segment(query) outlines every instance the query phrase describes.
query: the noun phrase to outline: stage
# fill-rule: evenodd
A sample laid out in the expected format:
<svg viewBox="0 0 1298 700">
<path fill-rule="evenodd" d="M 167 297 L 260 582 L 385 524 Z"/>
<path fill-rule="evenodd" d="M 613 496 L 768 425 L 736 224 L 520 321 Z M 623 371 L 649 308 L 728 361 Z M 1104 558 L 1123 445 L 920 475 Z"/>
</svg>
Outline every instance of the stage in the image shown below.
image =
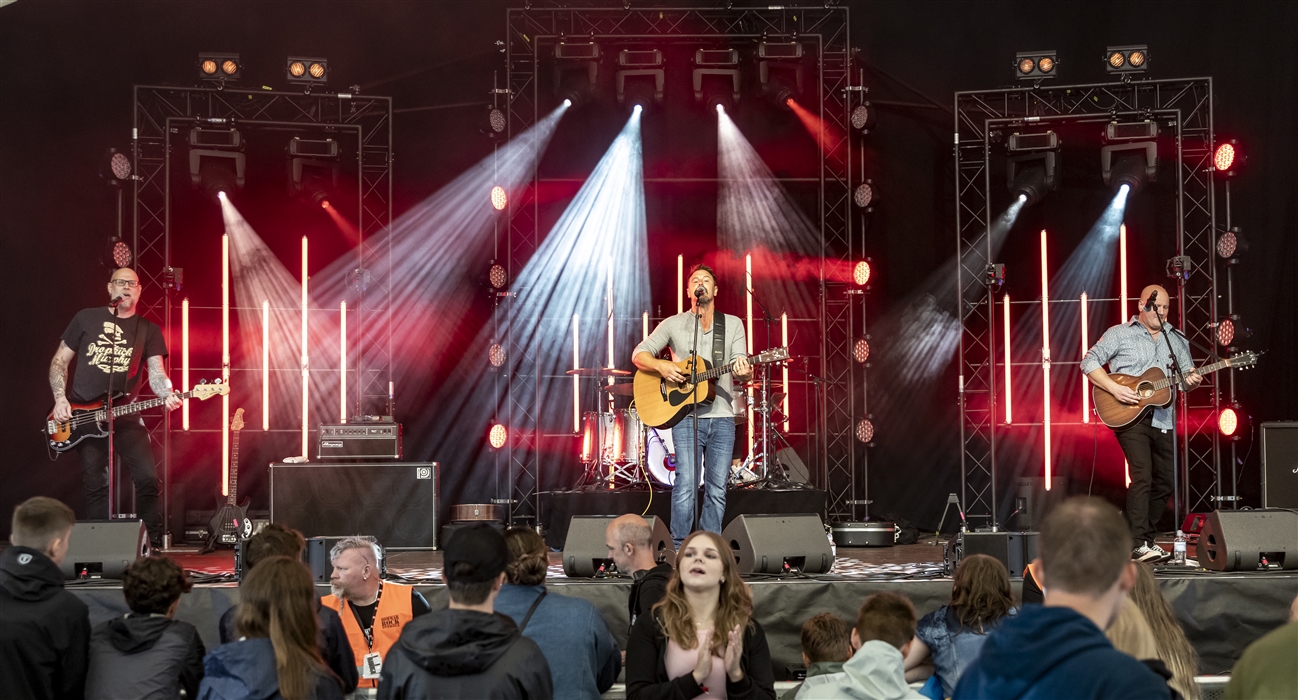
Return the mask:
<svg viewBox="0 0 1298 700">
<path fill-rule="evenodd" d="M 799 633 L 802 622 L 814 614 L 828 611 L 852 621 L 865 595 L 885 590 L 907 594 L 921 616 L 948 601 L 952 579 L 942 576 L 942 547 L 923 544 L 874 549 L 841 549 L 830 575 L 782 578 L 760 576 L 747 578 L 753 591 L 756 617 L 766 632 L 776 678 L 788 679 L 788 667 L 800 663 Z M 1219 573 L 1203 571 L 1177 571 L 1165 567 L 1155 570 L 1160 586 L 1200 657 L 1201 674 L 1227 673 L 1245 646 L 1287 620 L 1290 603 L 1298 593 L 1298 572 Z M 626 604 L 630 583 L 627 579 L 571 579 L 563 576 L 558 554 L 553 552 L 547 584 L 554 592 L 590 600 L 602 613 L 624 649 L 629 625 Z M 217 622 L 221 614 L 238 600 L 238 587 L 231 583 L 200 583 L 183 599 L 176 617 L 196 625 L 209 650 L 218 644 Z M 388 564 L 389 577 L 416 585 L 436 610 L 448 604 L 445 588 L 440 582 L 441 552 L 394 552 Z M 70 583 L 68 587 L 89 605 L 92 625 L 127 612 L 119 583 Z M 168 553 L 187 569 L 211 576 L 227 576 L 233 571 L 233 552 L 224 549 L 204 556 L 188 550 Z M 1013 581 L 1016 597 L 1021 592 L 1021 579 Z M 327 586 L 319 585 L 320 594 L 327 593 Z"/>
</svg>

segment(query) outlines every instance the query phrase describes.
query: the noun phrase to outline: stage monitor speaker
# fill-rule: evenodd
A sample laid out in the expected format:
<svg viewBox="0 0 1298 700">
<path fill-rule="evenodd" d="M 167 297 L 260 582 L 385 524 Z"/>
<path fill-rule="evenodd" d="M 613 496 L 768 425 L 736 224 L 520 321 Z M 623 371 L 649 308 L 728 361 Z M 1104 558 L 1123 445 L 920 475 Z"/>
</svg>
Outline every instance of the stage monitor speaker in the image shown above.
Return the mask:
<svg viewBox="0 0 1298 700">
<path fill-rule="evenodd" d="M 1262 508 L 1298 508 L 1298 422 L 1266 422 L 1261 424 Z"/>
<path fill-rule="evenodd" d="M 723 531 L 722 538 L 734 552 L 741 573 L 787 574 L 795 571 L 808 574 L 820 574 L 829 572 L 835 559 L 824 525 L 818 514 L 798 514 L 739 515 Z"/>
<path fill-rule="evenodd" d="M 1237 571 L 1298 569 L 1298 512 L 1290 510 L 1268 510 L 1222 511 L 1218 510 L 1209 515 L 1198 541 L 1196 554 L 1199 564 L 1207 569 L 1218 571 Z"/>
<path fill-rule="evenodd" d="M 592 577 L 602 573 L 606 575 L 613 572 L 612 562 L 607 556 L 605 537 L 607 525 L 618 516 L 604 515 L 580 515 L 571 517 L 562 554 L 564 573 L 570 577 Z M 670 533 L 664 521 L 656 516 L 645 516 L 651 532 L 650 545 L 655 552 L 655 561 L 674 561 L 675 551 Z M 629 576 L 631 572 L 619 572 Z"/>
<path fill-rule="evenodd" d="M 307 537 L 332 537 L 355 534 L 372 536 L 389 549 L 436 549 L 438 527 L 439 463 L 361 462 L 357 463 L 272 463 L 270 469 L 271 521 L 299 530 Z"/>
<path fill-rule="evenodd" d="M 1016 532 L 1003 531 L 999 532 L 962 532 L 962 551 L 961 558 L 976 554 L 983 554 L 993 557 L 1005 565 L 1011 577 L 1022 577 L 1027 566 L 1037 555 L 1038 532 Z"/>
<path fill-rule="evenodd" d="M 148 533 L 142 520 L 90 520 L 77 522 L 72 528 L 67 555 L 60 566 L 64 579 L 121 579 L 127 566 L 140 558 L 149 556 L 151 551 Z"/>
<path fill-rule="evenodd" d="M 807 484 L 811 483 L 811 475 L 806 465 L 792 448 L 784 448 L 777 451 L 776 456 L 779 464 L 784 467 L 786 477 L 790 482 Z"/>
</svg>

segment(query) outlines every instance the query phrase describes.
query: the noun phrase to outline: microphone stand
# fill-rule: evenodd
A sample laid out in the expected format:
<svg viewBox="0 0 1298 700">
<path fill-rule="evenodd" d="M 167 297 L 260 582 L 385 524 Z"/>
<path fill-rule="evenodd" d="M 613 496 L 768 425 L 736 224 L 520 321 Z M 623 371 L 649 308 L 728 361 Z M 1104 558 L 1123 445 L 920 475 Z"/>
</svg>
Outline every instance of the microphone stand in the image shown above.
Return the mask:
<svg viewBox="0 0 1298 700">
<path fill-rule="evenodd" d="M 1169 330 L 1164 327 L 1167 323 L 1162 315 L 1158 310 L 1155 293 L 1154 297 L 1155 303 L 1148 304 L 1159 321 L 1160 331 L 1163 336 L 1169 351 L 1169 362 L 1168 367 L 1173 375 L 1176 394 L 1176 401 L 1184 404 L 1185 400 L 1184 381 L 1185 375 L 1171 343 Z M 1178 412 L 1174 410 L 1174 418 L 1172 424 L 1173 456 L 1173 482 L 1174 522 L 1181 518 L 1181 508 L 1180 461 L 1178 438 L 1178 423 L 1185 410 Z"/>
<path fill-rule="evenodd" d="M 694 315 L 694 324 L 690 381 L 693 394 L 693 408 L 692 412 L 694 447 L 694 469 L 691 481 L 686 487 L 695 490 L 694 519 L 691 531 L 696 531 L 700 528 L 702 501 L 706 496 L 706 478 L 703 478 L 704 488 L 702 498 L 693 480 L 702 477 L 702 462 L 698 421 L 698 412 L 697 371 L 700 358 L 697 353 L 697 344 L 701 321 L 701 309 L 699 303 L 702 295 L 701 290 L 696 290 L 695 294 Z"/>
<path fill-rule="evenodd" d="M 110 366 L 108 380 L 108 389 L 106 401 L 108 472 L 108 509 L 107 516 L 110 521 L 116 519 L 117 501 L 117 477 L 115 465 L 115 445 L 114 441 L 115 423 L 113 412 L 113 384 L 116 362 L 115 345 L 110 356 Z M 119 311 L 120 297 L 111 300 L 110 304 L 116 325 L 119 318 Z"/>
</svg>

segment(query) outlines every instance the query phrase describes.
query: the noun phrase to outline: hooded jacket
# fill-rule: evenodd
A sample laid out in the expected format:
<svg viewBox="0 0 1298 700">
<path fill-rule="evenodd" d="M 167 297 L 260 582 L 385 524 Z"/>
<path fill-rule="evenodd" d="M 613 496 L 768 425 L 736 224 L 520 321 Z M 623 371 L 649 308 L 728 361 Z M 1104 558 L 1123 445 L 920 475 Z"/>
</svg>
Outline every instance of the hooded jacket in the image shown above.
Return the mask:
<svg viewBox="0 0 1298 700">
<path fill-rule="evenodd" d="M 800 700 L 833 699 L 838 698 L 876 700 L 924 700 L 922 696 L 906 683 L 904 675 L 904 659 L 900 651 L 889 643 L 877 640 L 872 640 L 864 643 L 844 665 L 842 672 L 808 677 L 796 697 Z"/>
<path fill-rule="evenodd" d="M 86 700 L 112 700 L 118 698 L 135 698 L 139 700 L 167 700 L 178 697 L 183 687 L 187 697 L 195 697 L 203 672 L 203 660 L 206 650 L 194 626 L 165 616 L 133 614 L 103 622 L 95 627 L 91 636 L 89 670 L 87 675 Z"/>
<path fill-rule="evenodd" d="M 61 570 L 47 555 L 35 549 L 14 545 L 0 553 L 0 688 L 7 698 L 33 698 L 37 699 L 82 698 L 84 689 L 90 629 L 87 605 L 65 589 Z"/>
<path fill-rule="evenodd" d="M 521 635 L 513 620 L 502 614 L 459 609 L 443 609 L 417 618 L 405 626 L 397 642 L 384 661 L 377 696 L 379 700 L 474 698 L 486 700 L 553 698 L 553 689 L 549 666 L 539 647 L 533 640 Z"/>
<path fill-rule="evenodd" d="M 952 694 L 955 700 L 994 698 L 998 700 L 1050 700 L 1074 698 L 1158 700 L 1171 697 L 1171 692 L 1164 679 L 1141 662 L 1116 650 L 1096 625 L 1078 612 L 1065 607 L 1025 606 L 1016 617 L 1007 619 L 989 635 L 978 658 L 965 671 Z"/>
<path fill-rule="evenodd" d="M 281 700 L 274 648 L 269 638 L 249 638 L 219 646 L 205 658 L 204 674 L 197 696 L 198 700 Z M 324 671 L 316 675 L 315 684 L 311 697 L 315 700 L 343 700 L 344 696 L 338 679 L 331 673 Z"/>
</svg>

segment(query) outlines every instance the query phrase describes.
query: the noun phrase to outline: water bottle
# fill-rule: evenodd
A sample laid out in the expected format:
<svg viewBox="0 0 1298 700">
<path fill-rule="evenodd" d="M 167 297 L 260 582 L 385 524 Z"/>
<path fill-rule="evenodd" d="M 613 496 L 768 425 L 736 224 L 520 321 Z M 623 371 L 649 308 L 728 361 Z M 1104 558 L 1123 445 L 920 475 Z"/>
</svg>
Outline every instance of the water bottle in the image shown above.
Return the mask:
<svg viewBox="0 0 1298 700">
<path fill-rule="evenodd" d="M 1178 529 L 1176 535 L 1173 546 L 1172 565 L 1183 566 L 1186 564 L 1186 557 L 1187 543 L 1182 530 Z"/>
</svg>

